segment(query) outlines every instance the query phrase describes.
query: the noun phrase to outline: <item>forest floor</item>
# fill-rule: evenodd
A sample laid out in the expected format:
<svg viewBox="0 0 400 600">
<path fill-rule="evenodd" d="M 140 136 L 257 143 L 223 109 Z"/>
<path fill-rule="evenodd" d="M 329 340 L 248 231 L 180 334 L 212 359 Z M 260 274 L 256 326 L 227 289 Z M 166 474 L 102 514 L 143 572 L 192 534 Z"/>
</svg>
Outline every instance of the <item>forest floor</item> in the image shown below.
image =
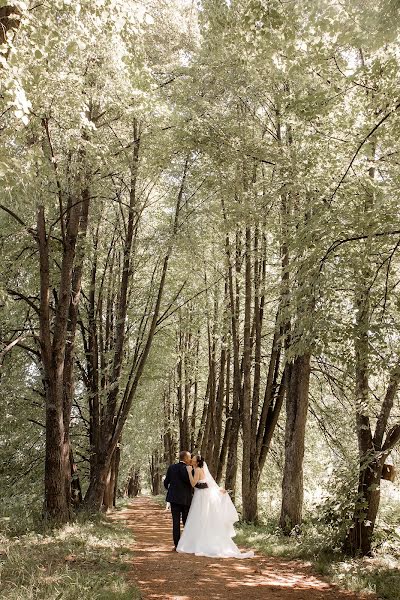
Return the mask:
<svg viewBox="0 0 400 600">
<path fill-rule="evenodd" d="M 39 521 L 35 524 L 21 513 L 15 512 L 13 516 L 0 518 L 0 600 L 139 600 L 141 594 L 128 576 L 131 567 L 133 552 L 132 536 L 130 531 L 121 524 L 110 522 L 106 516 L 101 514 L 93 515 L 82 514 L 73 522 L 58 528 L 48 529 Z"/>
<path fill-rule="evenodd" d="M 171 523 L 171 515 L 148 497 L 135 498 L 128 507 L 109 516 L 114 521 L 124 521 L 126 526 L 132 530 L 135 542 L 132 570 L 130 575 L 141 591 L 143 600 L 284 600 L 359 600 L 367 597 L 371 599 L 377 597 L 372 595 L 367 596 L 342 590 L 315 574 L 310 564 L 297 560 L 290 561 L 275 557 L 256 555 L 254 559 L 214 559 L 172 552 Z"/>
</svg>

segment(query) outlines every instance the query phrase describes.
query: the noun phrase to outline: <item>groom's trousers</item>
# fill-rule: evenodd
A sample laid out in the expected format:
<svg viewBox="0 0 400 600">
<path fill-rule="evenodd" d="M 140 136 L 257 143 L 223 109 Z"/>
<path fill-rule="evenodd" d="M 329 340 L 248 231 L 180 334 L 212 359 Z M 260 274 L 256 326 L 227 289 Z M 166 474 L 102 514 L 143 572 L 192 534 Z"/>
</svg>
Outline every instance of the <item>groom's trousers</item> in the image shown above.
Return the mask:
<svg viewBox="0 0 400 600">
<path fill-rule="evenodd" d="M 187 517 L 189 512 L 190 506 L 176 503 L 171 503 L 171 511 L 173 523 L 173 539 L 175 547 L 177 546 L 180 538 L 180 526 L 181 518 L 184 525 L 185 525 Z"/>
</svg>

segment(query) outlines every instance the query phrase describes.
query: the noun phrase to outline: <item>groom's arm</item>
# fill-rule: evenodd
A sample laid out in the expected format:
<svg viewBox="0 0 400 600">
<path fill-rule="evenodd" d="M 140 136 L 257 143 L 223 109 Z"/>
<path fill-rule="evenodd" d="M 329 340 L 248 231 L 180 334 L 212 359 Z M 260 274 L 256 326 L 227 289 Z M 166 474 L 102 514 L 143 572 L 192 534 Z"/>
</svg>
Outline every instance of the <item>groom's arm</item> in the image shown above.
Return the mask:
<svg viewBox="0 0 400 600">
<path fill-rule="evenodd" d="M 163 483 L 164 483 L 164 487 L 168 490 L 168 487 L 170 483 L 171 477 L 171 467 L 172 466 L 168 467 L 167 473 Z"/>
</svg>

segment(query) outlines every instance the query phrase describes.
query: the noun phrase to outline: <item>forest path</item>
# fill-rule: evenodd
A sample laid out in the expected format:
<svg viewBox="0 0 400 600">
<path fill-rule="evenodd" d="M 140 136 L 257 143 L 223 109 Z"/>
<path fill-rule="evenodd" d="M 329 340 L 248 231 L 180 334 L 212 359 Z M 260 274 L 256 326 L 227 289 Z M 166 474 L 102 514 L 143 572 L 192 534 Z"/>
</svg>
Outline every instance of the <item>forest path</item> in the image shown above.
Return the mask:
<svg viewBox="0 0 400 600">
<path fill-rule="evenodd" d="M 140 497 L 133 500 L 129 507 L 111 515 L 112 520 L 123 520 L 132 531 L 135 539 L 132 577 L 140 589 L 143 600 L 293 600 L 359 600 L 364 596 L 340 590 L 314 574 L 311 567 L 300 561 L 288 561 L 272 557 L 257 556 L 253 559 L 215 559 L 172 552 L 171 515 L 149 498 Z"/>
</svg>

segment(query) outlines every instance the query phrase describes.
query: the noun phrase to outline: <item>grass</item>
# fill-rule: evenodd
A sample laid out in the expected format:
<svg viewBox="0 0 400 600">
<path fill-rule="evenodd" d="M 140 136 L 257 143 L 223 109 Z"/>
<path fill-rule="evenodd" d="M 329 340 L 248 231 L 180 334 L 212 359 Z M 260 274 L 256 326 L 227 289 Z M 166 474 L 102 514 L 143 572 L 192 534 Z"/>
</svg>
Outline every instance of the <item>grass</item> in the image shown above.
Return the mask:
<svg viewBox="0 0 400 600">
<path fill-rule="evenodd" d="M 400 600 L 400 534 L 394 530 L 387 534 L 384 543 L 382 531 L 378 531 L 376 536 L 379 542 L 372 558 L 363 558 L 351 559 L 343 555 L 335 538 L 335 533 L 328 525 L 310 520 L 304 522 L 301 534 L 296 536 L 284 536 L 279 530 L 277 520 L 271 519 L 258 526 L 241 523 L 238 527 L 235 542 L 243 546 L 250 546 L 265 555 L 283 557 L 289 559 L 302 559 L 310 562 L 318 573 L 324 576 L 341 587 L 357 592 L 374 592 L 381 600 Z"/>
<path fill-rule="evenodd" d="M 20 533 L 25 527 L 14 527 L 11 520 L 3 517 L 0 521 L 0 598 L 4 600 L 140 600 L 140 594 L 133 584 L 128 581 L 127 576 L 131 551 L 129 546 L 132 542 L 131 534 L 120 525 L 108 522 L 104 516 L 98 515 L 89 517 L 83 515 L 75 522 L 53 531 L 39 530 Z"/>
<path fill-rule="evenodd" d="M 163 508 L 167 507 L 166 506 L 166 493 L 155 496 L 151 496 L 152 501 L 153 501 L 158 505 Z"/>
</svg>

